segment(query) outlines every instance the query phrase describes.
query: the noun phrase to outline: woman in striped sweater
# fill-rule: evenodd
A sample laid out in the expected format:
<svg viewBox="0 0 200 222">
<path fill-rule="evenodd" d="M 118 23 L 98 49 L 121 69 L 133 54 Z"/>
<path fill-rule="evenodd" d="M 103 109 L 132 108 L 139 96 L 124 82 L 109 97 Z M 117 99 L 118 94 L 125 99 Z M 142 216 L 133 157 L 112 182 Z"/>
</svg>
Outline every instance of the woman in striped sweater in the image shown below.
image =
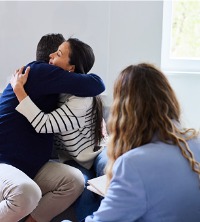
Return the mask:
<svg viewBox="0 0 200 222">
<path fill-rule="evenodd" d="M 96 157 L 101 153 L 105 146 L 107 135 L 102 135 L 102 128 L 105 127 L 105 123 L 103 119 L 102 104 L 101 98 L 99 96 L 93 97 L 78 97 L 74 95 L 64 94 L 60 95 L 59 108 L 50 113 L 46 114 L 38 108 L 24 90 L 24 85 L 28 77 L 28 71 L 26 75 L 21 75 L 21 72 L 19 72 L 11 81 L 11 85 L 15 89 L 17 84 L 17 90 L 14 90 L 17 97 L 20 103 L 16 108 L 16 110 L 26 117 L 38 133 L 55 133 L 55 146 L 58 152 L 59 159 L 63 162 L 65 162 L 72 159 L 85 168 L 89 170 L 92 166 Z M 88 45 L 77 39 L 73 38 L 70 38 L 61 45 L 55 53 L 50 54 L 50 58 L 49 63 L 60 67 L 71 72 L 84 73 L 88 73 L 94 64 L 95 58 L 92 48 Z M 99 169 L 98 166 L 94 167 L 100 171 L 96 172 L 98 176 L 103 174 L 104 167 L 107 161 L 107 158 L 104 151 L 103 155 L 104 164 Z"/>
</svg>

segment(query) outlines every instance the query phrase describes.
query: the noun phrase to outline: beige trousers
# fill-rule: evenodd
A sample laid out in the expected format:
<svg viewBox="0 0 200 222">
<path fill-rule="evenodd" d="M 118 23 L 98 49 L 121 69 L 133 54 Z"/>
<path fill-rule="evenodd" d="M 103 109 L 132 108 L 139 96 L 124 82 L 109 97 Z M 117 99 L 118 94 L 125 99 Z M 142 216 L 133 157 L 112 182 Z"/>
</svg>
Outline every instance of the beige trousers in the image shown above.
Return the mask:
<svg viewBox="0 0 200 222">
<path fill-rule="evenodd" d="M 53 162 L 48 162 L 42 167 L 34 179 L 34 181 L 29 178 L 26 174 L 12 166 L 4 164 L 0 164 L 0 188 L 1 186 L 0 195 L 0 222 L 16 222 L 30 213 L 34 219 L 38 222 L 49 222 L 57 215 L 66 209 L 79 197 L 82 192 L 84 188 L 84 178 L 82 174 L 79 170 L 75 168 L 61 163 Z"/>
<path fill-rule="evenodd" d="M 16 222 L 33 211 L 38 204 L 41 197 L 41 191 L 37 184 L 21 171 L 14 167 L 6 164 L 0 164 L 0 222 Z"/>
</svg>

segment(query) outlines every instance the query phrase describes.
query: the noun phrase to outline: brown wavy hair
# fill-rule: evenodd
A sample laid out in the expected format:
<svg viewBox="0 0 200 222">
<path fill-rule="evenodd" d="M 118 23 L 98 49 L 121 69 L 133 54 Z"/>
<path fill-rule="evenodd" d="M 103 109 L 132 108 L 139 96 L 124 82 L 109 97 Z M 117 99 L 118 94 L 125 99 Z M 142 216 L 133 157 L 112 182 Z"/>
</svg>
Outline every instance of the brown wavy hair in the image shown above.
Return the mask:
<svg viewBox="0 0 200 222">
<path fill-rule="evenodd" d="M 108 151 L 107 151 L 109 159 L 106 169 L 107 176 L 109 185 L 112 175 L 112 169 L 114 163 L 118 157 L 130 150 L 148 143 L 152 140 L 152 138 L 156 133 L 161 141 L 177 145 L 180 149 L 182 154 L 189 162 L 193 171 L 200 175 L 199 163 L 195 160 L 192 152 L 187 144 L 187 140 L 197 136 L 197 132 L 194 128 L 186 129 L 178 127 L 176 123 L 180 123 L 180 107 L 175 94 L 164 74 L 152 64 L 142 63 L 137 65 L 130 65 L 121 72 L 116 80 L 114 87 L 114 93 L 113 95 L 114 99 L 110 114 L 108 121 L 109 138 L 108 147 Z"/>
</svg>

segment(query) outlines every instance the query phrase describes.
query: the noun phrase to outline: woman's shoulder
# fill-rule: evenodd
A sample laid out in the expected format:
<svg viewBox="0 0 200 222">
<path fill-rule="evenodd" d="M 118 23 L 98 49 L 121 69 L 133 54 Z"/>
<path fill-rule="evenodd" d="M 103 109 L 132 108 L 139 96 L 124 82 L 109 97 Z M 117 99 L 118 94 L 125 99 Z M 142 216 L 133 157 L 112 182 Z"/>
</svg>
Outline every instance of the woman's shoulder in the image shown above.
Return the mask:
<svg viewBox="0 0 200 222">
<path fill-rule="evenodd" d="M 159 141 L 155 141 L 150 143 L 149 143 L 139 147 L 135 148 L 132 149 L 122 155 L 117 159 L 116 164 L 122 162 L 127 165 L 131 165 L 133 167 L 138 167 L 149 166 L 154 165 L 155 162 L 160 162 L 161 159 L 165 158 L 165 159 L 175 155 L 175 156 L 178 155 L 179 151 L 179 150 L 176 146 L 164 143 L 164 142 Z"/>
<path fill-rule="evenodd" d="M 83 108 L 88 109 L 90 107 L 92 107 L 93 99 L 93 97 L 80 97 L 72 95 L 70 95 L 67 99 L 67 103 L 70 103 L 72 106 L 72 104 L 76 107 L 78 108 L 79 106 L 81 109 L 85 109 Z"/>
</svg>

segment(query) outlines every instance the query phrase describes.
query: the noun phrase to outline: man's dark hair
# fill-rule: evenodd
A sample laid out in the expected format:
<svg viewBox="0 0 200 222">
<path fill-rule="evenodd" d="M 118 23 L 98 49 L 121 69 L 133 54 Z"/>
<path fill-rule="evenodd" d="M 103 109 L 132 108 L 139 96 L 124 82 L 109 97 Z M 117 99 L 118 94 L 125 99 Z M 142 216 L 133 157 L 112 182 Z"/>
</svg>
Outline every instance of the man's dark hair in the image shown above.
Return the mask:
<svg viewBox="0 0 200 222">
<path fill-rule="evenodd" d="M 49 55 L 54 52 L 57 51 L 58 47 L 65 41 L 65 39 L 62 34 L 49 34 L 42 36 L 42 37 L 39 42 L 37 46 L 36 53 L 36 58 L 37 62 L 39 60 L 44 61 L 48 63 L 49 61 Z"/>
</svg>

